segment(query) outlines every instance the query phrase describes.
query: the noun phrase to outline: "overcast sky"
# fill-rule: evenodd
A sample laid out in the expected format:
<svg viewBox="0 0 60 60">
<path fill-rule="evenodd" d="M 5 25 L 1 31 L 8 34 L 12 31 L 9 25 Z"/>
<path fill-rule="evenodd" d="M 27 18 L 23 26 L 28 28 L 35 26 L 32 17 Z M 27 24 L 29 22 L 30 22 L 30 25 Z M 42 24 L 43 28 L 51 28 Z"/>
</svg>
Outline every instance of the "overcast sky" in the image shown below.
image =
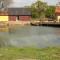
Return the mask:
<svg viewBox="0 0 60 60">
<path fill-rule="evenodd" d="M 35 0 L 13 0 L 14 3 L 11 4 L 12 7 L 23 7 L 23 6 L 32 4 L 32 3 L 37 1 Z M 46 2 L 50 5 L 57 5 L 55 4 L 59 1 L 57 0 L 43 0 Z"/>
</svg>

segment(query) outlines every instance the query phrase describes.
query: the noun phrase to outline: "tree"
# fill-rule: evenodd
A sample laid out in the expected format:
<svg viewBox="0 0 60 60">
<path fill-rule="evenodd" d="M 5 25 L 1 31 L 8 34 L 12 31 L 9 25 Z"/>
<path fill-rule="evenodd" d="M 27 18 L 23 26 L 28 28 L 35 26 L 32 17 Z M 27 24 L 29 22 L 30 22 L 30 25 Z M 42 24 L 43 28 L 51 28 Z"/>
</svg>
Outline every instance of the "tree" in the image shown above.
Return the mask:
<svg viewBox="0 0 60 60">
<path fill-rule="evenodd" d="M 47 4 L 43 2 L 38 0 L 35 4 L 34 2 L 31 7 L 32 11 L 32 17 L 35 18 L 41 18 L 45 17 L 45 13 L 47 8 Z"/>
<path fill-rule="evenodd" d="M 0 0 L 0 10 L 3 10 L 8 7 L 8 5 L 12 3 L 12 0 Z"/>
<path fill-rule="evenodd" d="M 47 10 L 46 11 L 46 16 L 47 18 L 51 18 L 54 19 L 55 17 L 55 6 L 48 6 Z"/>
</svg>

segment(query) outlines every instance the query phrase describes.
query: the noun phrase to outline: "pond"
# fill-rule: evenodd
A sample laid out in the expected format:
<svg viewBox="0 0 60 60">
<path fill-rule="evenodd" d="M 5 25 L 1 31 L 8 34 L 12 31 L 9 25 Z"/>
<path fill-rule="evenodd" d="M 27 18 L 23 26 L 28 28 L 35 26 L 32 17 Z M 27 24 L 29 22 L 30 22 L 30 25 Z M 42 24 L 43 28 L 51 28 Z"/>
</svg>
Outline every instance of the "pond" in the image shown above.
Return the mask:
<svg viewBox="0 0 60 60">
<path fill-rule="evenodd" d="M 3 47 L 7 46 L 10 47 L 8 46 L 22 47 L 35 47 L 40 48 L 49 47 L 53 46 L 51 47 L 55 46 L 53 47 L 59 47 L 60 45 L 60 28 L 56 27 L 40 26 L 21 26 L 13 28 L 8 32 L 0 32 L 0 46 Z"/>
</svg>

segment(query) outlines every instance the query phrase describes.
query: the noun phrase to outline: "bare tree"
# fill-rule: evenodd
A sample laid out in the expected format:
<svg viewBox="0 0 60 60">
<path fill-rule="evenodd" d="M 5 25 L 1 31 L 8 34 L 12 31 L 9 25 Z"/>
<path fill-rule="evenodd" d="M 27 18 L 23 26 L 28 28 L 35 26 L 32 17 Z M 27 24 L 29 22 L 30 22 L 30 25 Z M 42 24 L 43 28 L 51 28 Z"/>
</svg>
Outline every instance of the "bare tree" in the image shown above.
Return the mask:
<svg viewBox="0 0 60 60">
<path fill-rule="evenodd" d="M 0 0 L 0 10 L 3 10 L 7 8 L 12 2 L 12 0 Z"/>
</svg>

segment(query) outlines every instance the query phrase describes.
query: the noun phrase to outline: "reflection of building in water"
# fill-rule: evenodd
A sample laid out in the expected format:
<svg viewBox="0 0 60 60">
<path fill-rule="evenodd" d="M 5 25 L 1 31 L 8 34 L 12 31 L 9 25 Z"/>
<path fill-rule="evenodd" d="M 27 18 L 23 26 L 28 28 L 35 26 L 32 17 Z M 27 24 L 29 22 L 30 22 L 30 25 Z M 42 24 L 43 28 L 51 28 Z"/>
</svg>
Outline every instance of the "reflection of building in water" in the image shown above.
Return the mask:
<svg viewBox="0 0 60 60">
<path fill-rule="evenodd" d="M 55 15 L 56 13 L 57 22 L 60 22 L 60 3 L 59 1 L 57 5 L 56 3 Z"/>
</svg>

